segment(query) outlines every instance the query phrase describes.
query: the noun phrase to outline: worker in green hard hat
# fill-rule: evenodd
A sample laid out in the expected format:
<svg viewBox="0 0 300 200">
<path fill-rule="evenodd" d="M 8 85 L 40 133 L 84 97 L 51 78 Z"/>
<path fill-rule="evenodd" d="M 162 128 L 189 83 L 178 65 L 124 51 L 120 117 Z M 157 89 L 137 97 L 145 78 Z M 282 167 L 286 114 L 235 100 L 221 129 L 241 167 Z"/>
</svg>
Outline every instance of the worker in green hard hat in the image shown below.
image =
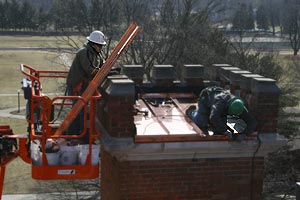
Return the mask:
<svg viewBox="0 0 300 200">
<path fill-rule="evenodd" d="M 235 139 L 239 141 L 243 140 L 248 136 L 254 133 L 257 125 L 257 121 L 249 112 L 245 105 L 243 100 L 233 95 L 228 91 L 216 86 L 203 89 L 199 96 L 198 101 L 198 108 L 195 106 L 190 106 L 186 111 L 187 116 L 189 116 L 193 121 L 204 133 L 208 134 L 209 129 L 215 134 L 222 134 L 227 136 L 231 139 Z M 227 125 L 228 117 L 233 117 L 241 119 L 245 122 L 246 126 L 241 133 L 237 134 L 233 134 L 233 130 Z"/>
</svg>

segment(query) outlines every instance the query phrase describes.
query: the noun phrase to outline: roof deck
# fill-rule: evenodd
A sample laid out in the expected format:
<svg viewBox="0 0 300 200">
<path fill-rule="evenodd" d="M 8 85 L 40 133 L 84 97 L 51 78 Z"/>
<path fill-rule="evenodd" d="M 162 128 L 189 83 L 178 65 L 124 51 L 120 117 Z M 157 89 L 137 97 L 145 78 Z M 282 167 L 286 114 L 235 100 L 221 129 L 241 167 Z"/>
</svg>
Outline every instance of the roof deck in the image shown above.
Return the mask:
<svg viewBox="0 0 300 200">
<path fill-rule="evenodd" d="M 142 96 L 135 105 L 135 109 L 136 115 L 134 116 L 134 120 L 136 127 L 136 131 L 135 142 L 167 142 L 190 141 L 224 141 L 228 140 L 228 137 L 223 135 L 214 135 L 211 131 L 209 135 L 205 135 L 199 127 L 185 114 L 185 110 L 191 105 L 197 105 L 197 97 L 191 93 L 149 93 Z M 228 124 L 234 127 L 235 123 L 232 122 Z M 247 138 L 251 140 L 255 138 Z"/>
</svg>

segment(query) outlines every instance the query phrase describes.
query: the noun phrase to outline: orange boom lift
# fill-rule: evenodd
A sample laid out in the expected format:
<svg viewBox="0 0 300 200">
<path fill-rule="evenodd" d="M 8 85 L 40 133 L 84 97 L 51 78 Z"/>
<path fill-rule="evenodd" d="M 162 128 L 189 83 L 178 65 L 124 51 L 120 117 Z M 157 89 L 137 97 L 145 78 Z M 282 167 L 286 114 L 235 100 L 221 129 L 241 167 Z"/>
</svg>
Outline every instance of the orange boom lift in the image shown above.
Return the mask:
<svg viewBox="0 0 300 200">
<path fill-rule="evenodd" d="M 129 46 L 140 30 L 136 24 L 132 23 L 122 37 L 106 61 L 97 73 L 84 92 L 81 96 L 57 96 L 52 99 L 42 93 L 41 79 L 44 78 L 66 78 L 68 72 L 64 71 L 50 71 L 36 70 L 29 66 L 21 64 L 20 70 L 27 78 L 23 80 L 24 96 L 28 101 L 26 117 L 28 124 L 28 130 L 29 134 L 19 135 L 14 134 L 9 125 L 0 126 L 0 200 L 1 200 L 6 166 L 10 162 L 19 156 L 27 163 L 31 163 L 32 167 L 32 178 L 40 180 L 84 179 L 90 179 L 99 177 L 99 165 L 98 160 L 95 164 L 93 157 L 98 155 L 92 150 L 96 140 L 100 139 L 100 134 L 95 126 L 96 102 L 101 96 L 97 89 L 104 80 L 124 50 Z M 70 141 L 80 139 L 87 136 L 89 143 L 85 145 L 87 152 L 86 158 L 80 163 L 64 164 L 53 162 L 52 157 L 56 152 L 47 152 L 48 141 Z M 64 133 L 82 109 L 84 113 L 84 131 L 75 135 L 64 135 Z M 62 123 L 54 123 L 53 117 L 56 106 L 65 107 L 69 107 L 70 111 L 62 121 Z M 77 100 L 76 104 L 72 107 L 72 100 Z"/>
</svg>

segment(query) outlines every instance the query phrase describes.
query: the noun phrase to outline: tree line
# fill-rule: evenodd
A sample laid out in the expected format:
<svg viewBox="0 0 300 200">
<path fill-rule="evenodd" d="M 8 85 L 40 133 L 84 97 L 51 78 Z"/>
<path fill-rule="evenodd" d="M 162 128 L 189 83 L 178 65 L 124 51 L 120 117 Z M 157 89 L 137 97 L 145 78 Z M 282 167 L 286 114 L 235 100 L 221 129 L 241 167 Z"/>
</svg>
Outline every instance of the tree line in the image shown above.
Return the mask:
<svg viewBox="0 0 300 200">
<path fill-rule="evenodd" d="M 254 29 L 255 27 L 261 30 L 271 31 L 274 36 L 278 32 L 282 36 L 287 37 L 290 43 L 291 48 L 293 49 L 294 55 L 297 55 L 300 48 L 300 0 L 262 0 L 256 5 L 255 10 L 252 4 L 247 4 L 243 3 L 239 5 L 237 10 L 234 14 L 232 20 L 232 29 L 240 31 L 245 31 Z"/>
<path fill-rule="evenodd" d="M 109 33 L 114 35 L 118 35 L 122 32 L 120 28 L 133 19 L 148 23 L 149 19 L 157 19 L 158 17 L 171 24 L 164 23 L 164 27 L 170 27 L 173 22 L 170 18 L 175 17 L 175 19 L 182 14 L 184 9 L 188 9 L 194 15 L 202 16 L 206 12 L 209 21 L 217 12 L 224 12 L 224 2 L 217 0 L 208 0 L 204 1 L 196 0 L 154 0 L 150 2 L 145 0 L 111 0 L 63 0 L 65 1 L 55 0 L 52 1 L 49 8 L 38 7 L 27 0 L 23 1 L 11 0 L 0 1 L 0 30 L 24 31 L 53 32 L 66 32 L 86 34 L 95 29 L 103 29 Z M 259 0 L 254 4 L 238 3 L 231 12 L 231 14 L 223 15 L 232 25 L 232 30 L 244 31 L 251 30 L 255 28 L 266 30 L 271 30 L 274 36 L 277 30 L 288 37 L 291 46 L 296 56 L 300 48 L 300 27 L 299 23 L 300 19 L 300 4 L 298 0 Z M 165 8 L 166 4 L 170 8 Z M 191 15 L 186 12 L 186 16 Z"/>
<path fill-rule="evenodd" d="M 150 1 L 144 0 L 89 0 L 88 3 L 84 0 L 53 0 L 50 9 L 37 8 L 26 1 L 20 3 L 16 0 L 6 0 L 0 2 L 0 28 L 3 30 L 26 30 L 47 31 L 51 30 L 63 33 L 79 33 L 87 37 L 92 30 L 102 30 L 107 37 L 107 48 L 105 48 L 105 53 L 108 57 L 109 53 L 116 41 L 133 20 L 143 29 L 138 37 L 128 50 L 124 59 L 127 63 L 142 64 L 145 68 L 145 73 L 149 76 L 153 64 L 157 64 L 170 63 L 177 67 L 180 73 L 180 66 L 185 63 L 200 63 L 205 65 L 209 65 L 213 63 L 231 63 L 240 66 L 248 66 L 246 63 L 248 56 L 245 52 L 239 53 L 239 57 L 236 56 L 237 48 L 232 48 L 226 37 L 214 25 L 211 21 L 211 17 L 217 12 L 222 11 L 224 3 L 220 0 L 209 0 L 205 1 L 195 0 L 154 0 Z M 262 74 L 268 77 L 275 78 L 276 70 L 264 70 L 260 67 L 254 67 L 254 65 L 259 65 L 259 59 L 253 57 L 251 67 L 252 72 Z"/>
<path fill-rule="evenodd" d="M 42 15 L 44 14 L 42 10 L 38 10 L 33 6 L 27 2 L 20 4 L 15 0 L 9 1 L 7 0 L 3 2 L 1 0 L 0 5 L 0 29 L 3 30 L 38 30 L 39 28 L 39 24 L 42 24 Z"/>
</svg>

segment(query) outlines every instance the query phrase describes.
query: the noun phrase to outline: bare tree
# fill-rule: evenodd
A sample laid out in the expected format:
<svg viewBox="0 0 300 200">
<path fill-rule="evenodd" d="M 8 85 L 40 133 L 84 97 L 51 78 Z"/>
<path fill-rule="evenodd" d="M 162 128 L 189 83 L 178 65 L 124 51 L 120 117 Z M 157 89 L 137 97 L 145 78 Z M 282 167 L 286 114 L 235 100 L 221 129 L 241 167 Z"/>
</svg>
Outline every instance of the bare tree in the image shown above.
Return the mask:
<svg viewBox="0 0 300 200">
<path fill-rule="evenodd" d="M 269 23 L 272 29 L 272 34 L 275 35 L 276 27 L 280 25 L 280 11 L 281 7 L 283 4 L 281 0 L 266 0 L 263 2 L 265 10 L 264 11 L 266 15 L 268 23 Z"/>
<path fill-rule="evenodd" d="M 175 28 L 175 22 L 177 17 L 175 11 L 176 0 L 165 0 L 160 6 L 159 1 L 151 2 L 151 4 L 146 1 L 136 0 L 135 1 L 129 0 L 122 0 L 123 5 L 122 6 L 125 17 L 128 23 L 132 20 L 136 21 L 142 28 L 137 38 L 133 44 L 129 48 L 126 59 L 128 63 L 142 64 L 144 66 L 145 72 L 149 80 L 149 78 L 151 69 L 154 63 L 160 64 L 165 62 L 170 53 L 170 51 L 173 47 L 174 43 L 174 38 L 173 36 Z M 139 8 L 140 10 L 135 9 Z"/>
<path fill-rule="evenodd" d="M 217 54 L 223 51 L 223 42 L 221 34 L 212 27 L 209 19 L 209 15 L 217 7 L 219 0 L 208 0 L 204 6 L 202 1 L 196 0 L 185 0 L 181 1 L 175 0 L 171 0 L 157 1 L 153 2 L 149 5 L 140 0 L 131 1 L 127 0 L 122 0 L 124 12 L 127 20 L 135 19 L 141 25 L 142 29 L 134 43 L 129 48 L 127 62 L 130 63 L 143 64 L 148 78 L 153 64 L 171 64 L 177 67 L 179 72 L 183 63 L 205 63 Z M 142 8 L 144 15 L 139 15 L 140 12 L 133 9 L 133 5 L 137 8 Z M 221 42 L 216 46 L 215 42 Z M 216 62 L 218 58 L 213 58 Z"/>
<path fill-rule="evenodd" d="M 286 5 L 284 11 L 285 15 L 284 16 L 283 23 L 284 33 L 286 33 L 287 34 L 292 48 L 294 53 L 292 54 L 297 55 L 300 48 L 300 3 L 296 0 L 289 0 L 291 1 L 286 1 Z"/>
<path fill-rule="evenodd" d="M 61 32 L 61 36 L 57 38 L 59 43 L 63 44 L 68 46 L 69 48 L 62 49 L 64 52 L 73 53 L 78 49 L 82 47 L 83 43 L 87 40 L 82 41 L 77 38 L 84 36 L 88 36 L 92 31 L 96 30 L 100 30 L 106 35 L 106 39 L 107 45 L 103 50 L 105 58 L 107 58 L 114 44 L 114 41 L 118 40 L 121 33 L 123 31 L 121 26 L 122 22 L 120 15 L 120 8 L 119 6 L 120 0 L 91 0 L 90 4 L 86 4 L 83 0 L 79 0 L 73 1 L 67 0 L 69 1 L 55 1 L 53 5 L 52 10 L 53 16 L 56 13 L 64 13 L 55 18 L 54 17 L 54 21 Z M 69 31 L 79 33 L 78 37 L 70 35 Z"/>
<path fill-rule="evenodd" d="M 107 38 L 107 44 L 105 50 L 104 48 L 105 57 L 107 58 L 114 44 L 114 41 L 118 40 L 120 35 L 123 31 L 122 28 L 122 21 L 120 15 L 120 5 L 119 7 L 120 1 L 118 0 L 93 0 L 91 5 L 89 9 L 89 13 L 90 27 L 88 27 L 89 32 L 93 31 L 94 30 L 99 30 L 103 31 Z M 125 29 L 128 27 L 124 27 L 123 29 Z"/>
</svg>

